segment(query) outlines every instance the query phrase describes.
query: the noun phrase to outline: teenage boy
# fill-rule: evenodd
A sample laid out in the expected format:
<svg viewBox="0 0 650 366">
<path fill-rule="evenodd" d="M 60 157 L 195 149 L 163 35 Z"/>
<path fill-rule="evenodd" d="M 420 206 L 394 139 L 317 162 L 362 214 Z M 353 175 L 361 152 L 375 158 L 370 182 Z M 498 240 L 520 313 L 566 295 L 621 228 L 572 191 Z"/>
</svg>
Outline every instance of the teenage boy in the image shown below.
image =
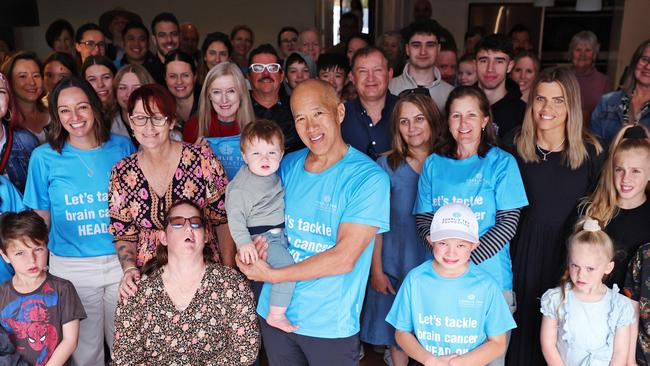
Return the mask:
<svg viewBox="0 0 650 366">
<path fill-rule="evenodd" d="M 386 321 L 396 328 L 395 338 L 398 344 L 410 357 L 425 365 L 486 365 L 506 352 L 506 332 L 516 327 L 508 306 L 499 287 L 489 275 L 470 263 L 470 253 L 479 245 L 478 222 L 474 213 L 469 207 L 457 203 L 443 206 L 434 214 L 428 240 L 433 249 L 434 259 L 426 262 L 409 272 L 398 292 Z"/>
<path fill-rule="evenodd" d="M 499 138 L 503 138 L 509 131 L 522 124 L 527 104 L 521 100 L 521 93 L 518 85 L 507 77 L 514 66 L 512 42 L 509 37 L 499 34 L 493 34 L 485 37 L 476 45 L 476 54 L 478 85 L 485 93 L 489 101 L 494 123 L 497 127 Z"/>
</svg>

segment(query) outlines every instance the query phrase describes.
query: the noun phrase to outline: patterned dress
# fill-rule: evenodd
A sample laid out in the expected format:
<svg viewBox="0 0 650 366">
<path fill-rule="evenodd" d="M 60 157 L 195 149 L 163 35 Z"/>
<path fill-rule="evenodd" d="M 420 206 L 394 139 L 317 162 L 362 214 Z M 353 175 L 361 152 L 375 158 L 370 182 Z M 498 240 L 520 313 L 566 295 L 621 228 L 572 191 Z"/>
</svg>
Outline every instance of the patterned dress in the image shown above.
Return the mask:
<svg viewBox="0 0 650 366">
<path fill-rule="evenodd" d="M 189 305 L 184 311 L 177 310 L 167 294 L 161 276 L 163 269 L 155 271 L 149 276 L 144 276 L 139 284 L 138 292 L 124 304 L 120 302 L 117 309 L 115 322 L 114 365 L 250 365 L 255 361 L 260 345 L 260 334 L 253 296 L 246 279 L 234 270 L 217 264 L 212 264 L 207 267 L 200 285 Z"/>
<path fill-rule="evenodd" d="M 159 196 L 149 184 L 143 172 L 139 166 L 137 153 L 129 156 L 119 162 L 113 167 L 109 188 L 109 213 L 111 218 L 109 232 L 114 235 L 115 242 L 124 241 L 135 243 L 137 250 L 136 266 L 141 267 L 154 256 L 159 242 L 158 231 L 163 230 L 164 215 L 172 204 L 181 199 L 191 200 L 202 208 L 209 223 L 208 238 L 216 260 L 219 261 L 219 253 L 216 232 L 216 226 L 227 223 L 225 208 L 225 191 L 228 180 L 222 166 L 209 146 L 183 143 L 181 159 L 172 180 L 163 196 Z"/>
</svg>

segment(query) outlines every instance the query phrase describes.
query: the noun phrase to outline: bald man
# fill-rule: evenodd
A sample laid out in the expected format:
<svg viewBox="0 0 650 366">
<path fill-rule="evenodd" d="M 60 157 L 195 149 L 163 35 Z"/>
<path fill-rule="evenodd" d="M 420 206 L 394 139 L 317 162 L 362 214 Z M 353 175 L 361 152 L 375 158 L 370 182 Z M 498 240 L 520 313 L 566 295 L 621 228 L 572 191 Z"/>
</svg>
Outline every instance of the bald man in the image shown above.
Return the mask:
<svg viewBox="0 0 650 366">
<path fill-rule="evenodd" d="M 187 22 L 180 25 L 180 44 L 179 49 L 183 52 L 194 57 L 197 62 L 199 55 L 198 45 L 200 36 L 197 27 L 191 23 Z"/>
<path fill-rule="evenodd" d="M 289 250 L 296 264 L 274 270 L 261 259 L 251 265 L 238 264 L 243 272 L 252 280 L 266 282 L 259 299 L 257 310 L 261 317 L 262 337 L 271 365 L 359 365 L 359 319 L 369 273 L 375 235 L 389 230 L 389 197 L 390 185 L 388 175 L 367 156 L 345 143 L 341 135 L 340 125 L 345 115 L 345 106 L 339 100 L 333 86 L 319 80 L 307 80 L 297 86 L 291 97 L 291 106 L 297 131 L 306 148 L 288 155 L 283 159 L 280 173 L 285 189 L 285 221 Z M 287 333 L 268 325 L 264 319 L 268 313 L 270 283 L 297 281 L 293 297 L 286 314 L 290 321 L 300 327 L 293 333 Z"/>
</svg>

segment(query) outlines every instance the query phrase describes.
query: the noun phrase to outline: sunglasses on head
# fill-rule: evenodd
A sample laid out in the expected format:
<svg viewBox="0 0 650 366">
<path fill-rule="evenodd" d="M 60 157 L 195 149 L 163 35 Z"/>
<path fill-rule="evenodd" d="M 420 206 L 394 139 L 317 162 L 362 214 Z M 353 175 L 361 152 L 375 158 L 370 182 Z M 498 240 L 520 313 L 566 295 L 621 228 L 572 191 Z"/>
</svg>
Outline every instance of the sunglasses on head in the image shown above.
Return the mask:
<svg viewBox="0 0 650 366">
<path fill-rule="evenodd" d="M 193 229 L 199 229 L 204 226 L 204 222 L 202 218 L 198 216 L 193 216 L 188 218 L 180 216 L 172 216 L 174 217 L 169 217 L 168 222 L 170 226 L 174 229 L 182 229 L 185 225 L 185 223 L 189 221 L 190 227 Z"/>
<path fill-rule="evenodd" d="M 415 94 L 430 96 L 430 93 L 428 88 L 422 87 L 415 87 L 417 88 L 407 89 L 399 93 L 398 97 L 404 97 L 408 95 Z"/>
</svg>

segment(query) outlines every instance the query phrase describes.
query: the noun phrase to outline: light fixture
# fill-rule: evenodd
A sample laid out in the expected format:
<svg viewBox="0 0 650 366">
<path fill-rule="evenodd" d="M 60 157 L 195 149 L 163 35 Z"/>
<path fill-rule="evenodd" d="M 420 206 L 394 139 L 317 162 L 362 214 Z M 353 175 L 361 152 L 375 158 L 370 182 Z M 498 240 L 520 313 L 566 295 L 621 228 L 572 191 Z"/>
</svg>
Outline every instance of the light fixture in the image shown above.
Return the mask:
<svg viewBox="0 0 650 366">
<path fill-rule="evenodd" d="M 598 11 L 602 10 L 602 0 L 577 0 L 576 5 L 576 11 L 582 11 L 586 12 L 593 11 Z"/>
</svg>

